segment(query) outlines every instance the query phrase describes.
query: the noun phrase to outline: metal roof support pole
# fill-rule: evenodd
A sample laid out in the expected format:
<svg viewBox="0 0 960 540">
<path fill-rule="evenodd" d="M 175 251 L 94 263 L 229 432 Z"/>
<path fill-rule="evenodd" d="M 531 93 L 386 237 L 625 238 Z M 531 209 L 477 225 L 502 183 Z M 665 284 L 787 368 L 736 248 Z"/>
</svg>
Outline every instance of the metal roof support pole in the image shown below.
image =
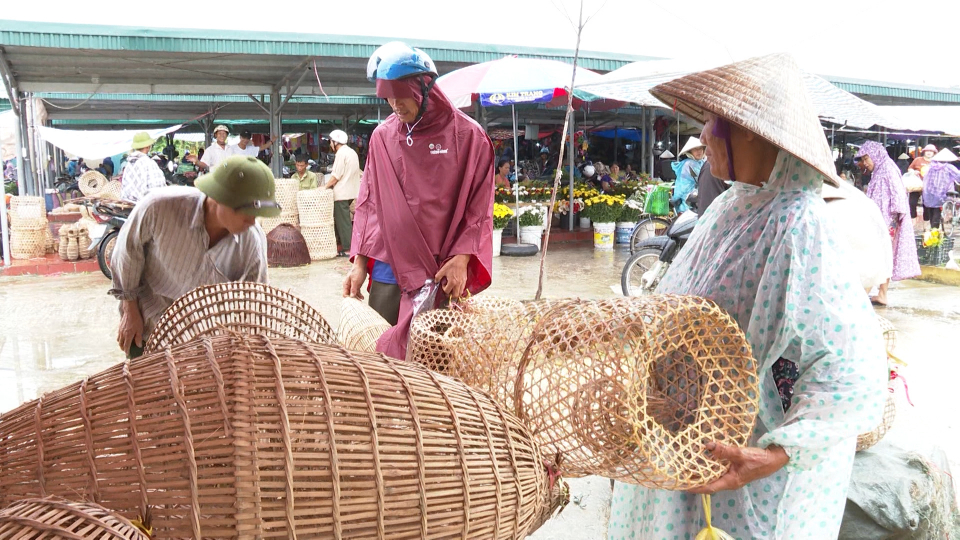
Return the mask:
<svg viewBox="0 0 960 540">
<path fill-rule="evenodd" d="M 318 151 L 317 156 L 317 160 L 318 164 L 322 164 L 321 155 L 321 149 L 320 151 L 322 138 L 321 131 L 321 120 L 317 118 L 316 137 L 316 142 Z"/>
<path fill-rule="evenodd" d="M 569 207 L 571 219 L 569 220 L 568 231 L 573 231 L 573 226 L 574 190 L 574 185 L 575 177 L 574 173 L 575 163 L 575 132 L 576 114 L 570 114 L 569 141 L 569 156 L 568 160 L 569 166 Z M 561 134 L 561 146 L 563 143 L 563 134 Z"/>
<path fill-rule="evenodd" d="M 270 139 L 275 138 L 280 144 L 272 149 L 270 166 L 276 178 L 282 178 L 282 167 L 283 145 L 280 121 L 280 94 L 278 89 L 271 92 L 269 104 L 270 110 Z"/>
<path fill-rule="evenodd" d="M 248 97 L 265 113 L 269 115 L 270 111 L 268 107 L 264 106 L 263 101 L 262 103 L 263 97 L 258 99 L 251 94 L 247 94 Z"/>
<path fill-rule="evenodd" d="M 32 171 L 29 159 L 24 159 L 26 136 L 28 132 L 26 125 L 26 119 L 27 113 L 25 99 L 19 99 L 19 112 L 16 137 L 17 164 L 18 174 L 18 191 L 20 195 L 30 195 L 29 185 L 33 182 L 28 182 L 27 178 L 32 178 Z"/>
</svg>

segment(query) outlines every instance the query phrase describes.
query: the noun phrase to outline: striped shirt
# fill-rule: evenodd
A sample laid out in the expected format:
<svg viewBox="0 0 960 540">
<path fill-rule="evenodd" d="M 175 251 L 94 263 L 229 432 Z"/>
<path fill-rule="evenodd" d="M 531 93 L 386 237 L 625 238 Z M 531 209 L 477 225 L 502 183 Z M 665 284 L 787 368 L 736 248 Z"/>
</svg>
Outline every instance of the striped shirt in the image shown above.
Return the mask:
<svg viewBox="0 0 960 540">
<path fill-rule="evenodd" d="M 166 180 L 162 171 L 155 161 L 139 151 L 134 151 L 129 154 L 126 167 L 123 172 L 121 186 L 121 199 L 133 202 L 140 201 L 151 189 L 166 187 Z"/>
<path fill-rule="evenodd" d="M 111 260 L 113 283 L 109 293 L 120 300 L 138 299 L 144 323 L 144 341 L 149 336 L 163 312 L 179 297 L 199 286 L 232 281 L 248 281 L 267 283 L 266 237 L 258 224 L 236 235 L 229 235 L 210 248 L 204 217 L 205 194 L 194 188 L 176 186 L 153 191 L 138 203 L 120 232 Z"/>
</svg>

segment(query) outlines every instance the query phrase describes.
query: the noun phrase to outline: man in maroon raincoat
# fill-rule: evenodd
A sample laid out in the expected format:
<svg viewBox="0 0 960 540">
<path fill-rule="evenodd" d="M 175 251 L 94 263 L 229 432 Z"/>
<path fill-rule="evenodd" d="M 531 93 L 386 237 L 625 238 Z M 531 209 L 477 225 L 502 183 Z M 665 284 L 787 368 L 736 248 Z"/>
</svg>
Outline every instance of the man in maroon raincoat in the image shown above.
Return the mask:
<svg viewBox="0 0 960 540">
<path fill-rule="evenodd" d="M 394 358 L 405 358 L 415 298 L 432 281 L 441 287 L 436 301 L 425 308 L 440 306 L 448 298 L 457 299 L 469 292 L 474 295 L 491 284 L 492 246 L 492 211 L 494 188 L 494 153 L 491 141 L 478 124 L 457 109 L 434 84 L 438 72 L 426 53 L 394 41 L 379 48 L 368 62 L 368 78 L 377 82 L 377 96 L 387 100 L 394 112 L 371 135 L 363 182 L 358 196 L 351 248 L 352 268 L 344 283 L 344 295 L 362 299 L 361 289 L 366 279 L 370 260 L 385 262 L 392 268 L 401 292 L 398 324 L 383 334 L 376 349 Z"/>
</svg>

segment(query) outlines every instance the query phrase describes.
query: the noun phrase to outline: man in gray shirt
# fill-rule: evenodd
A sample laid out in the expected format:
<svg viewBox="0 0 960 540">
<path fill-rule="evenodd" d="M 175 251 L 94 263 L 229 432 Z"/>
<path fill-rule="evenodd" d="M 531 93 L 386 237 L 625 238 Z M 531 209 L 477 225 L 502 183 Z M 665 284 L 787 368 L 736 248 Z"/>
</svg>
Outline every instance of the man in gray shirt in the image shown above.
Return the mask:
<svg viewBox="0 0 960 540">
<path fill-rule="evenodd" d="M 170 187 L 152 192 L 139 202 L 121 231 L 112 257 L 113 283 L 110 293 L 121 301 L 121 319 L 118 335 L 118 345 L 131 359 L 142 354 L 142 347 L 161 315 L 177 298 L 199 286 L 232 281 L 267 282 L 266 240 L 262 229 L 255 225 L 255 216 L 274 217 L 282 212 L 275 199 L 275 188 L 273 174 L 266 165 L 251 156 L 232 156 L 211 172 L 197 179 L 196 188 Z"/>
</svg>

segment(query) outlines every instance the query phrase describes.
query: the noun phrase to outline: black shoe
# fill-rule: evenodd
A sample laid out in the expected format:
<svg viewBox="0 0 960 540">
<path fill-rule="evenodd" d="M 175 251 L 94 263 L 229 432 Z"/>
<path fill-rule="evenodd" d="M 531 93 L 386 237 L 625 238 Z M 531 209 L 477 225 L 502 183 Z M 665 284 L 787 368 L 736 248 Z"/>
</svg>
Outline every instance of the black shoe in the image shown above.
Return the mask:
<svg viewBox="0 0 960 540">
<path fill-rule="evenodd" d="M 349 256 L 348 253 L 347 253 L 343 251 L 339 251 L 337 255 L 337 257 L 347 257 Z"/>
</svg>

